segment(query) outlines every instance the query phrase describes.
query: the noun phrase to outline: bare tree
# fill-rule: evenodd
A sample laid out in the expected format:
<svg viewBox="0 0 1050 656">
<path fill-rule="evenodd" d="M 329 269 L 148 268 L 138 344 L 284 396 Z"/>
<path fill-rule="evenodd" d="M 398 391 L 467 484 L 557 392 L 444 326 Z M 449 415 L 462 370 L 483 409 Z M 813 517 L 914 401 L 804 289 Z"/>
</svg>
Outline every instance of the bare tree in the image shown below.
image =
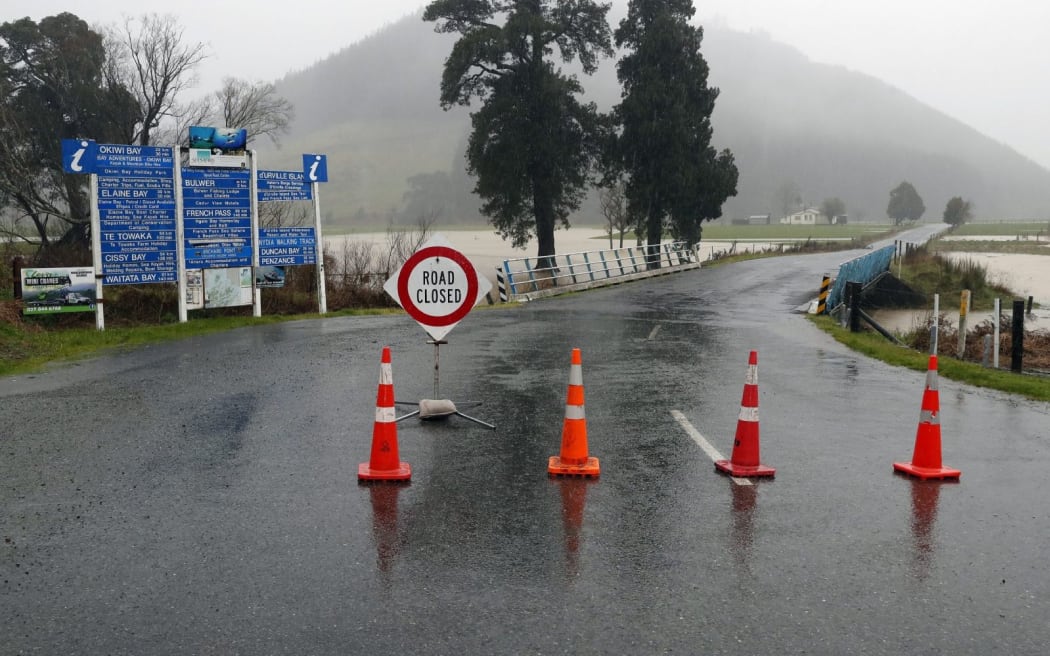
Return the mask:
<svg viewBox="0 0 1050 656">
<path fill-rule="evenodd" d="M 428 240 L 432 233 L 432 217 L 418 216 L 414 230 L 407 231 L 396 227 L 392 224 L 387 229 L 385 246 L 369 241 L 361 241 L 351 238 L 342 239 L 341 253 L 327 243 L 325 249 L 325 260 L 330 283 L 332 279 L 342 281 L 334 289 L 356 296 L 355 291 L 367 290 L 377 298 L 386 298 L 382 285 L 404 262 Z M 344 300 L 347 304 L 352 301 Z"/>
<path fill-rule="evenodd" d="M 377 279 L 381 278 L 385 280 L 387 275 L 379 264 L 376 250 L 373 243 L 348 239 L 343 239 L 342 244 L 342 253 L 332 256 L 335 266 L 327 267 L 330 275 L 340 276 L 344 286 L 379 288 L 382 284 L 376 285 Z M 376 273 L 383 274 L 376 277 Z"/>
<path fill-rule="evenodd" d="M 100 111 L 110 113 L 117 112 L 122 113 L 111 121 L 118 131 L 115 142 L 123 144 L 133 144 L 139 131 L 139 127 L 142 123 L 141 104 L 138 98 L 132 91 L 128 51 L 118 32 L 112 28 L 101 28 L 101 34 L 105 56 L 100 73 L 105 90 L 119 90 L 125 95 L 125 103 L 105 103 Z"/>
<path fill-rule="evenodd" d="M 431 237 L 433 230 L 433 224 L 435 220 L 435 214 L 417 216 L 415 230 L 409 231 L 397 228 L 390 224 L 387 229 L 387 248 L 381 263 L 387 273 L 391 273 L 398 268 Z"/>
<path fill-rule="evenodd" d="M 312 218 L 312 210 L 302 203 L 295 201 L 273 201 L 259 204 L 260 225 L 267 228 L 280 227 L 293 227 L 307 225 L 308 218 Z"/>
<path fill-rule="evenodd" d="M 170 120 L 164 122 L 150 135 L 155 144 L 170 144 L 189 145 L 189 126 L 211 125 L 212 118 L 215 114 L 213 103 L 209 97 L 205 97 L 189 101 L 181 105 L 179 115 L 170 117 Z"/>
<path fill-rule="evenodd" d="M 294 116 L 294 108 L 290 102 L 276 94 L 275 84 L 258 82 L 252 83 L 237 78 L 225 78 L 221 89 L 213 95 L 218 104 L 224 126 L 248 129 L 249 140 L 266 135 L 275 145 L 279 144 L 280 135 L 288 133 L 290 123 Z"/>
<path fill-rule="evenodd" d="M 287 134 L 295 110 L 290 102 L 276 94 L 275 86 L 270 83 L 250 83 L 243 80 L 228 77 L 224 79 L 222 88 L 198 105 L 193 115 L 199 117 L 195 124 L 213 124 L 217 122 L 225 126 L 247 129 L 249 143 L 261 136 L 268 136 L 273 144 L 278 145 L 281 134 Z M 265 227 L 300 226 L 307 223 L 307 210 L 298 203 L 271 202 L 260 206 L 260 218 Z M 185 125 L 178 134 L 189 135 Z"/>
<path fill-rule="evenodd" d="M 774 206 L 780 213 L 780 217 L 785 217 L 801 209 L 802 203 L 802 197 L 801 192 L 798 186 L 794 181 L 789 179 L 784 181 L 775 191 L 773 197 Z"/>
<path fill-rule="evenodd" d="M 615 231 L 619 233 L 619 247 L 623 248 L 624 235 L 630 227 L 630 222 L 627 207 L 624 181 L 620 178 L 612 187 L 605 187 L 599 190 L 599 200 L 602 213 L 606 220 L 606 230 L 609 240 L 610 248 L 613 248 L 613 237 Z"/>
<path fill-rule="evenodd" d="M 141 145 L 152 144 L 153 134 L 167 118 L 178 119 L 187 109 L 178 104 L 180 96 L 197 83 L 195 71 L 197 66 L 208 57 L 207 47 L 200 42 L 184 43 L 184 31 L 174 15 L 144 14 L 136 18 L 126 18 L 121 30 L 114 33 L 108 43 L 114 64 L 110 73 L 132 92 L 140 108 L 139 123 L 131 141 Z"/>
</svg>

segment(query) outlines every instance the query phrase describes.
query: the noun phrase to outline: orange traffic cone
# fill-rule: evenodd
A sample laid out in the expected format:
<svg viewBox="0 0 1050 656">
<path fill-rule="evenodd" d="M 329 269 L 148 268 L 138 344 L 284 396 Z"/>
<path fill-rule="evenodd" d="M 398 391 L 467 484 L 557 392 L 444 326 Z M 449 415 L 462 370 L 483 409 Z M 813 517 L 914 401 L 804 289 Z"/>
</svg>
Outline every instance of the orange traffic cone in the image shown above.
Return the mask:
<svg viewBox="0 0 1050 656">
<path fill-rule="evenodd" d="M 941 435 L 939 420 L 939 398 L 937 378 L 937 355 L 930 355 L 926 380 L 912 461 L 908 463 L 894 462 L 893 466 L 895 471 L 911 475 L 923 480 L 932 479 L 958 479 L 962 472 L 958 470 L 942 466 Z"/>
<path fill-rule="evenodd" d="M 377 400 L 370 461 L 359 465 L 358 474 L 359 480 L 383 480 L 404 481 L 410 479 L 411 473 L 409 464 L 399 460 L 395 411 L 395 400 L 392 378 L 391 356 L 389 347 L 384 347 L 382 352 Z"/>
<path fill-rule="evenodd" d="M 715 462 L 716 469 L 735 477 L 773 477 L 776 469 L 760 464 L 760 442 L 759 437 L 757 351 L 751 351 L 749 357 L 748 370 L 745 382 L 731 460 L 719 460 Z"/>
<path fill-rule="evenodd" d="M 552 475 L 583 476 L 599 476 L 599 460 L 588 455 L 587 435 L 584 402 L 584 389 L 582 381 L 582 363 L 580 349 L 573 348 L 560 452 L 560 456 L 551 456 L 549 460 L 548 473 Z"/>
</svg>

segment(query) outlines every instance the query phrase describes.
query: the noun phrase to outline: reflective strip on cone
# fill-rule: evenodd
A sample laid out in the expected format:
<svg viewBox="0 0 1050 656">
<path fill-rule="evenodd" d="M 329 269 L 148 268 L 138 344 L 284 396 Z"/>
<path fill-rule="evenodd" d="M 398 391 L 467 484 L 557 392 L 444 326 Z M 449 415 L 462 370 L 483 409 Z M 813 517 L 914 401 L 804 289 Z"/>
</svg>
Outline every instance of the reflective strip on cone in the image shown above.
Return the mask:
<svg viewBox="0 0 1050 656">
<path fill-rule="evenodd" d="M 572 364 L 570 368 L 569 383 L 570 386 L 583 386 L 582 373 L 582 365 L 578 364 Z"/>
<path fill-rule="evenodd" d="M 738 420 L 746 422 L 753 422 L 757 423 L 759 420 L 759 413 L 757 407 L 753 407 L 741 406 Z"/>
<path fill-rule="evenodd" d="M 928 410 L 922 410 L 920 413 L 920 423 L 935 424 L 939 425 L 939 417 L 938 413 Z"/>
<path fill-rule="evenodd" d="M 748 368 L 745 380 L 745 385 L 757 386 L 758 382 L 758 365 L 757 364 L 753 365 L 749 365 Z"/>
<path fill-rule="evenodd" d="M 565 419 L 570 420 L 585 420 L 585 410 L 584 406 L 567 405 L 565 411 Z"/>
</svg>

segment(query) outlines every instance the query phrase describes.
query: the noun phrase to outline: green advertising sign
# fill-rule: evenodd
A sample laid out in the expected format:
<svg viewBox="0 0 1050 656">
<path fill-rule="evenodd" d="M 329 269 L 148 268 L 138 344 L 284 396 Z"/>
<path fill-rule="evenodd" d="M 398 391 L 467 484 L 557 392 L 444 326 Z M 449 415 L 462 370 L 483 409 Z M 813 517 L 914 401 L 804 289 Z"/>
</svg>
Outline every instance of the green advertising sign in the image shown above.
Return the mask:
<svg viewBox="0 0 1050 656">
<path fill-rule="evenodd" d="M 57 268 L 24 268 L 21 272 L 21 280 L 25 315 L 73 312 L 93 312 L 96 307 L 95 284 L 94 270 L 89 267 L 59 267 Z"/>
</svg>

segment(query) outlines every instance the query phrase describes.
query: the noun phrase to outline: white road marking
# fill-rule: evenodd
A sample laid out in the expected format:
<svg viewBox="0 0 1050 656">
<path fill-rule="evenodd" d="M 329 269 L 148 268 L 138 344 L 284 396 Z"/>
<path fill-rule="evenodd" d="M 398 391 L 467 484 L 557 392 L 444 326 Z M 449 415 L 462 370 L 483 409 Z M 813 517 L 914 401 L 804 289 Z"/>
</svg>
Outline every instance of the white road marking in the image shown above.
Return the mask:
<svg viewBox="0 0 1050 656">
<path fill-rule="evenodd" d="M 713 461 L 724 460 L 727 459 L 705 439 L 702 434 L 696 429 L 680 411 L 672 409 L 671 414 L 687 433 Z M 740 486 L 749 486 L 754 485 L 750 479 L 731 476 L 732 481 Z"/>
<path fill-rule="evenodd" d="M 661 325 L 657 323 L 653 328 L 647 338 L 647 341 L 652 341 L 660 329 Z"/>
</svg>

